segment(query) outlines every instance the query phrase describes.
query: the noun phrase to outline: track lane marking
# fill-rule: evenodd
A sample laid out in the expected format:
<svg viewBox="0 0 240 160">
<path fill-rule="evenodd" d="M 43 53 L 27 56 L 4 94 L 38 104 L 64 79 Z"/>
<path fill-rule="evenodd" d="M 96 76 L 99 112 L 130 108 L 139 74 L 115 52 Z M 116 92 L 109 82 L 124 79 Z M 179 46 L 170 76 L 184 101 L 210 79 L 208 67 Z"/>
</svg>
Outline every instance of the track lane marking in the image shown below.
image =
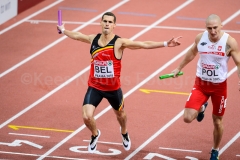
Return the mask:
<svg viewBox="0 0 240 160">
<path fill-rule="evenodd" d="M 165 91 L 159 90 L 155 90 L 143 89 L 139 89 L 140 91 L 145 93 L 148 94 L 152 93 L 153 92 L 161 93 L 172 94 L 177 94 L 184 95 L 188 95 L 191 93 L 177 92 Z"/>
<path fill-rule="evenodd" d="M 165 125 L 161 128 L 153 135 L 146 141 L 141 145 L 134 151 L 128 156 L 123 160 L 129 160 L 140 151 L 153 140 L 169 127 L 171 125 L 176 121 L 183 115 L 184 111 L 183 109 L 180 113 L 179 113 Z M 236 17 L 240 14 L 240 10 L 236 12 L 231 16 L 223 22 L 221 23 L 224 25 L 226 24 Z M 235 72 L 237 67 L 234 67 L 228 74 L 227 76 L 229 77 Z M 178 55 L 177 56 L 185 54 L 184 52 L 185 52 L 193 45 L 191 45 L 182 52 Z M 174 58 L 176 58 L 175 56 Z"/>
<path fill-rule="evenodd" d="M 63 36 L 62 38 L 61 38 L 47 46 L 41 50 L 37 52 L 20 62 L 15 65 L 7 70 L 0 74 L 0 78 L 4 76 L 22 65 L 39 55 L 53 46 L 65 39 Z M 179 30 L 193 30 L 204 31 L 204 29 L 196 28 L 190 28 L 180 27 L 162 26 L 155 26 L 154 28 L 170 29 Z M 137 27 L 147 27 L 149 26 L 143 25 L 125 24 L 118 24 L 118 26 L 122 26 Z M 23 21 L 29 22 L 32 21 L 36 21 L 48 23 L 57 23 L 57 21 L 53 21 L 39 20 L 29 20 L 26 18 L 27 19 Z M 64 23 L 79 24 L 85 24 L 89 22 L 74 22 L 64 21 Z M 223 30 L 223 31 L 231 33 L 240 33 L 240 31 L 228 30 Z M 93 24 L 95 25 L 99 25 L 99 23 L 89 23 L 89 25 Z M 76 28 L 76 29 L 72 31 L 76 31 L 81 29 L 80 27 L 80 29 Z M 239 14 L 240 10 L 235 14 Z M 85 27 L 84 25 L 83 29 Z"/>
<path fill-rule="evenodd" d="M 122 147 L 122 143 L 111 142 L 99 141 L 96 143 L 108 144 L 117 145 L 121 145 Z M 85 142 L 90 142 L 90 140 L 82 140 Z"/>
<path fill-rule="evenodd" d="M 36 154 L 22 153 L 18 152 L 14 152 L 0 151 L 0 153 L 5 154 L 12 154 L 16 155 L 29 156 L 33 156 L 37 157 L 41 155 Z M 67 157 L 53 156 L 48 156 L 45 158 L 53 158 L 57 159 L 72 160 L 90 160 L 88 159 L 83 159 L 73 158 Z M 4 160 L 6 160 L 5 158 Z"/>
<path fill-rule="evenodd" d="M 47 131 L 62 132 L 74 132 L 71 130 L 65 130 L 57 129 L 47 128 L 43 128 L 28 126 L 22 126 L 12 125 L 8 125 L 8 127 L 14 130 L 25 129 L 38 130 Z"/>
<path fill-rule="evenodd" d="M 23 109 L 23 110 L 19 112 L 15 115 L 0 125 L 0 129 L 2 128 L 11 122 L 25 113 L 36 106 L 37 105 L 52 95 L 56 92 L 59 91 L 59 90 L 73 81 L 86 72 L 91 68 L 89 66 L 87 67 L 74 76 L 69 79 L 60 85 L 56 88 L 51 91 L 36 101 L 27 107 Z"/>
<path fill-rule="evenodd" d="M 206 21 L 206 19 L 204 18 L 190 17 L 177 16 L 177 19 L 186 20 L 200 21 Z"/>
<path fill-rule="evenodd" d="M 221 148 L 223 149 L 220 149 L 219 154 L 220 156 L 231 144 L 232 146 L 232 142 L 233 144 L 240 136 L 240 132 L 238 132 L 224 147 Z"/>
<path fill-rule="evenodd" d="M 42 97 L 27 107 L 25 108 L 21 111 L 6 121 L 0 125 L 0 129 L 2 128 L 11 122 L 25 113 L 36 106 L 37 105 L 52 95 L 73 81 L 86 72 L 90 69 L 90 65 L 88 66 L 78 73 L 60 85 Z M 75 30 L 79 30 L 79 29 L 83 28 L 94 21 L 99 18 L 101 18 L 102 14 L 103 14 L 107 11 L 111 11 L 119 7 L 129 1 L 130 0 L 123 0 L 117 4 L 109 9 L 105 11 L 89 21 L 85 24 L 75 29 Z M 57 41 L 62 40 L 68 37 L 66 36 L 64 37 L 63 37 L 58 40 Z M 56 43 L 56 41 L 54 42 Z"/>
<path fill-rule="evenodd" d="M 152 28 L 161 29 L 166 29 L 179 30 L 196 31 L 205 31 L 205 29 L 201 28 L 197 28 L 181 27 L 165 26 L 156 26 Z M 54 24 L 58 23 L 58 21 L 48 20 L 39 20 L 31 19 L 33 20 L 29 20 L 25 21 L 33 24 L 44 23 L 54 23 Z M 144 28 L 148 27 L 148 25 L 134 24 L 124 24 L 118 23 L 117 26 L 120 27 L 118 26 L 125 27 L 129 27 Z M 83 24 L 87 22 L 81 22 L 77 21 L 79 22 L 71 21 L 63 21 L 63 23 L 68 24 Z M 221 31 L 232 33 L 240 33 L 240 31 L 238 30 L 224 30 L 224 29 Z M 99 27 L 99 23 L 96 23 L 94 22 L 88 25 L 98 25 Z"/>
<path fill-rule="evenodd" d="M 41 54 L 50 48 L 54 46 L 62 41 L 67 38 L 69 37 L 66 36 L 64 36 L 56 40 L 50 44 L 43 48 L 37 52 L 33 54 L 27 58 L 23 60 L 7 70 L 0 74 L 0 78 L 11 72 L 32 59 Z M 93 18 L 87 22 L 80 26 L 74 29 L 73 31 L 78 31 L 84 28 L 95 21 L 101 18 L 102 16 L 105 12 L 100 13 L 98 16 L 97 16 Z M 105 11 L 110 11 L 115 9 L 129 1 L 130 0 L 123 0 L 117 4 L 109 9 Z"/>
<path fill-rule="evenodd" d="M 50 136 L 34 135 L 30 134 L 26 134 L 14 133 L 7 133 L 11 135 L 24 136 L 36 137 L 41 138 L 50 138 Z"/>
<path fill-rule="evenodd" d="M 155 26 L 163 21 L 177 12 L 192 2 L 194 1 L 192 0 L 188 0 L 181 5 L 154 23 L 148 26 L 148 27 L 141 31 L 131 38 L 129 39 L 133 40 L 137 38 L 143 34 L 148 31 Z M 125 98 L 131 94 L 154 77 L 160 72 L 168 66 L 174 62 L 174 60 L 176 60 L 181 57 L 181 56 L 178 55 L 176 56 L 168 62 L 162 67 L 153 73 L 148 77 L 133 88 L 125 94 L 123 95 L 124 97 Z M 43 159 L 54 151 L 58 148 L 63 144 L 73 137 L 87 126 L 83 125 L 76 130 L 53 147 L 40 157 L 36 160 L 41 160 Z M 111 109 L 111 106 L 109 104 L 109 106 L 100 112 L 100 113 L 93 117 L 96 119 L 97 119 Z M 189 48 L 188 46 L 187 50 Z M 177 56 L 178 58 L 176 58 Z"/>
<path fill-rule="evenodd" d="M 201 153 L 202 151 L 193 150 L 179 149 L 175 148 L 171 148 L 159 147 L 159 149 L 168 150 L 180 151 L 187 152 L 194 152 Z"/>
<path fill-rule="evenodd" d="M 53 3 L 36 12 L 25 18 L 21 20 L 16 23 L 15 23 L 12 25 L 6 28 L 1 31 L 0 30 L 0 35 L 6 32 L 22 23 L 31 18 L 43 12 L 56 5 L 62 2 L 63 1 L 65 0 L 55 0 L 57 1 Z"/>
<path fill-rule="evenodd" d="M 184 111 L 183 109 L 180 113 L 179 113 L 165 125 L 161 128 L 146 141 L 141 145 L 127 157 L 123 160 L 129 160 L 140 151 L 142 150 L 140 149 L 142 149 L 152 141 L 164 131 L 169 127 L 183 115 Z M 228 77 L 229 77 L 235 72 L 232 72 L 236 69 L 234 68 L 229 72 Z"/>
<path fill-rule="evenodd" d="M 90 12 L 98 12 L 98 10 L 87 8 L 81 8 L 67 7 L 59 7 L 59 9 L 64 10 L 72 10 L 77 11 Z"/>
</svg>

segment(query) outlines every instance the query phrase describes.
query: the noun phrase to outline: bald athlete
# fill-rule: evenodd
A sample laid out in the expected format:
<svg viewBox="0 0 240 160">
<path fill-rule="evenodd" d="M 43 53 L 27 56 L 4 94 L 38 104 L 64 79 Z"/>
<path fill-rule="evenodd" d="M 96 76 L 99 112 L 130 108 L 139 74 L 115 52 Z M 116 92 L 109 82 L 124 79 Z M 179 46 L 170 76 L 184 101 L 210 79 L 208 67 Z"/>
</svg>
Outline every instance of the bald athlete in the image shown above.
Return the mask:
<svg viewBox="0 0 240 160">
<path fill-rule="evenodd" d="M 213 147 L 212 147 L 210 160 L 219 160 L 219 147 L 223 133 L 223 126 L 222 121 L 226 106 L 227 96 L 227 77 L 228 69 L 227 64 L 230 57 L 232 57 L 237 67 L 237 72 L 239 79 L 239 85 L 238 89 L 240 92 L 240 53 L 237 42 L 235 39 L 228 34 L 222 31 L 222 26 L 220 17 L 212 13 L 206 20 L 206 31 L 201 33 L 196 36 L 195 41 L 192 47 L 187 51 L 186 55 L 183 60 L 180 64 L 176 69 L 172 71 L 175 77 L 189 62 L 193 60 L 196 55 L 199 54 L 199 59 L 197 65 L 197 69 L 195 83 L 193 87 L 190 95 L 188 98 L 185 106 L 183 118 L 185 123 L 190 123 L 196 118 L 200 123 L 204 117 L 204 112 L 208 104 L 207 100 L 211 97 L 213 108 L 212 113 L 212 117 L 214 126 L 213 135 Z"/>
</svg>

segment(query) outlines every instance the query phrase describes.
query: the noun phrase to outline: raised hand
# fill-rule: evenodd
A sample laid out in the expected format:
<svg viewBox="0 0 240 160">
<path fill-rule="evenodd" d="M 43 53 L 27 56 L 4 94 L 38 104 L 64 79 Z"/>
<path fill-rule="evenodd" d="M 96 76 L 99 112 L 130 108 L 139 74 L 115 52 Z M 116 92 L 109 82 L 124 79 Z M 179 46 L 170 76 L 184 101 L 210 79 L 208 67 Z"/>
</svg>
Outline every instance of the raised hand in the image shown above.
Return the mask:
<svg viewBox="0 0 240 160">
<path fill-rule="evenodd" d="M 167 43 L 168 45 L 168 47 L 172 47 L 179 46 L 181 43 L 177 40 L 183 37 L 181 36 L 178 37 L 170 39 Z"/>
<path fill-rule="evenodd" d="M 62 24 L 61 26 L 57 25 L 57 29 L 60 31 L 61 31 L 62 34 L 65 29 L 64 25 L 66 24 Z"/>
</svg>

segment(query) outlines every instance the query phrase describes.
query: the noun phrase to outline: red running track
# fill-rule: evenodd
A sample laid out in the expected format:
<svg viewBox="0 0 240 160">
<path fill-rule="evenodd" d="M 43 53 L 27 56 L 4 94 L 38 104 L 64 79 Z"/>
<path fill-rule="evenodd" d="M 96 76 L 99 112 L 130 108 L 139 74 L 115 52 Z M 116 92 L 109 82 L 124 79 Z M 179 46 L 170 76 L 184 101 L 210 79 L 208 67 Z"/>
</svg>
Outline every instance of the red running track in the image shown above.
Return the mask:
<svg viewBox="0 0 240 160">
<path fill-rule="evenodd" d="M 240 2 L 232 0 L 227 2 L 221 0 L 217 2 L 204 0 L 188 1 L 183 0 L 175 1 L 151 0 L 151 2 L 142 0 L 132 0 L 128 1 L 114 0 L 106 2 L 101 0 L 85 0 L 80 3 L 74 0 L 62 1 L 48 0 L 37 5 L 0 26 L 0 45 L 1 49 L 0 68 L 1 77 L 0 81 L 1 89 L 0 97 L 1 107 L 0 130 L 0 159 L 7 159 L 139 159 L 209 159 L 209 152 L 212 146 L 212 135 L 211 104 L 206 112 L 206 116 L 203 122 L 199 123 L 195 121 L 191 124 L 185 124 L 182 119 L 182 113 L 187 96 L 192 87 L 195 76 L 197 58 L 183 69 L 185 75 L 175 79 L 167 79 L 163 81 L 158 80 L 159 75 L 171 72 L 179 63 L 183 57 L 184 50 L 191 45 L 196 35 L 204 29 L 204 20 L 209 14 L 214 13 L 219 15 L 225 24 L 223 29 L 232 35 L 240 43 L 239 25 L 240 19 L 239 10 Z M 57 11 L 60 7 L 63 11 L 63 19 L 66 23 L 66 27 L 71 30 L 75 29 L 87 34 L 98 33 L 100 20 L 98 16 L 110 9 L 117 15 L 117 27 L 114 32 L 122 37 L 138 40 L 147 40 L 162 41 L 167 40 L 174 36 L 183 36 L 181 46 L 173 48 L 164 48 L 156 50 L 125 50 L 123 58 L 122 83 L 122 89 L 125 95 L 125 107 L 128 117 L 128 128 L 132 142 L 131 150 L 126 152 L 121 145 L 121 137 L 119 131 L 119 126 L 109 104 L 104 99 L 95 112 L 97 125 L 102 133 L 100 137 L 96 154 L 89 154 L 86 149 L 91 133 L 85 128 L 81 116 L 81 107 L 83 98 L 87 88 L 88 70 L 90 60 L 89 51 L 89 45 L 77 42 L 58 34 L 56 28 Z M 238 78 L 235 70 L 228 80 L 228 102 L 224 122 L 225 129 L 221 145 L 221 159 L 240 159 L 240 127 L 238 123 L 239 103 Z M 55 4 L 29 19 L 26 18 L 54 3 Z M 229 62 L 229 72 L 235 67 L 232 58 Z M 23 20 L 19 24 L 9 29 L 13 25 Z M 176 93 L 171 95 L 167 91 Z"/>
</svg>

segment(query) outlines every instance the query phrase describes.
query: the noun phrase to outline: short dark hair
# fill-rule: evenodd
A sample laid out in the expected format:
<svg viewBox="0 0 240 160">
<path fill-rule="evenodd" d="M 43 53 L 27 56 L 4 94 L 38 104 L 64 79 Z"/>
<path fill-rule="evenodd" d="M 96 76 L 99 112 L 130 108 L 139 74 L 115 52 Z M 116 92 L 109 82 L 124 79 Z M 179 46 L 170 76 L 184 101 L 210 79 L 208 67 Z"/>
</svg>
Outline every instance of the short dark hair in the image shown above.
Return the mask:
<svg viewBox="0 0 240 160">
<path fill-rule="evenodd" d="M 116 23 L 116 16 L 111 12 L 105 12 L 102 17 L 102 19 L 103 21 L 103 17 L 106 15 L 109 16 L 113 16 L 114 18 L 114 23 Z"/>
</svg>

